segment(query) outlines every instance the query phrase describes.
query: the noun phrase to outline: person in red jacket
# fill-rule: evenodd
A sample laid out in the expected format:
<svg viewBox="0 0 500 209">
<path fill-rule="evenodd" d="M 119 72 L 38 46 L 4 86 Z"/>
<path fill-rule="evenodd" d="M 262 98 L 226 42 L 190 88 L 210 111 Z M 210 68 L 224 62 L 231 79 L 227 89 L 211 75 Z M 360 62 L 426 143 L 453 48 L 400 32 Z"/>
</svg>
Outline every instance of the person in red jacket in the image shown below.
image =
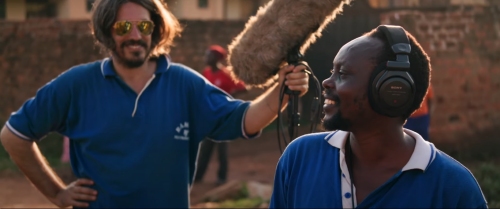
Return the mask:
<svg viewBox="0 0 500 209">
<path fill-rule="evenodd" d="M 233 97 L 237 94 L 248 91 L 243 81 L 237 81 L 232 78 L 223 63 L 227 54 L 225 49 L 218 45 L 213 45 L 208 48 L 205 58 L 206 66 L 202 73 L 205 78 L 218 87 Z M 226 182 L 228 170 L 227 149 L 227 142 L 219 142 L 217 143 L 211 140 L 204 140 L 201 145 L 200 150 L 195 178 L 195 182 L 200 182 L 202 180 L 207 168 L 214 147 L 217 146 L 218 150 L 218 154 L 219 166 L 217 176 L 217 184 L 222 184 Z"/>
</svg>

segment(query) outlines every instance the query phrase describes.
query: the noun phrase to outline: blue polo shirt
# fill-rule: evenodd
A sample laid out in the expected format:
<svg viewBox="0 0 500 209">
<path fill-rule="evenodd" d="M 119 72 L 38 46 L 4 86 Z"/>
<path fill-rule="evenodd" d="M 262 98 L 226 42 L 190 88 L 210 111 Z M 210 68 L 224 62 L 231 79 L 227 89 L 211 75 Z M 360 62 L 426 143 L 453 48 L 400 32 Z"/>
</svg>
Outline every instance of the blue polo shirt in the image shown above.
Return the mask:
<svg viewBox="0 0 500 209">
<path fill-rule="evenodd" d="M 341 131 L 320 133 L 305 135 L 293 141 L 286 149 L 280 159 L 276 170 L 273 195 L 271 199 L 270 208 L 351 208 L 355 207 L 364 208 L 487 208 L 487 204 L 482 192 L 476 180 L 468 169 L 441 151 L 437 150 L 433 144 L 426 141 L 415 132 L 405 129 L 405 133 L 413 137 L 416 141 L 415 149 L 407 164 L 403 168 L 385 183 L 370 194 L 358 205 L 354 199 L 354 207 L 351 199 L 356 197 L 356 188 L 351 189 L 349 174 L 344 156 L 344 146 L 349 133 Z"/>
<path fill-rule="evenodd" d="M 26 140 L 39 140 L 50 132 L 57 132 L 70 138 L 70 151 L 73 170 L 77 177 L 91 179 L 96 183 L 90 187 L 98 191 L 97 200 L 89 203 L 91 208 L 111 207 L 116 208 L 129 208 L 166 207 L 185 208 L 189 207 L 189 191 L 195 169 L 195 163 L 198 152 L 199 142 L 206 137 L 216 140 L 229 140 L 245 136 L 243 129 L 243 117 L 250 103 L 236 100 L 206 80 L 197 72 L 183 65 L 171 63 L 167 57 L 161 55 L 157 61 L 157 71 L 140 94 L 133 91 L 114 71 L 111 59 L 107 59 L 73 67 L 45 85 L 16 112 L 12 114 L 6 125 L 16 135 Z"/>
</svg>

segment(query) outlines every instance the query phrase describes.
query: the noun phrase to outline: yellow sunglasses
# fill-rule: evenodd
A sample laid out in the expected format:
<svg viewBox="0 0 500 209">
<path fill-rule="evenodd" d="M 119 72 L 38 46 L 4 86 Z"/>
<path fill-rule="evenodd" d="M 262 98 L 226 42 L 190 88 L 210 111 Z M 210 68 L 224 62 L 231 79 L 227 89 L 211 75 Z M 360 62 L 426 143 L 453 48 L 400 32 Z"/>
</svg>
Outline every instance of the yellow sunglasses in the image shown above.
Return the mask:
<svg viewBox="0 0 500 209">
<path fill-rule="evenodd" d="M 123 36 L 129 34 L 132 30 L 132 25 L 135 25 L 142 35 L 151 35 L 154 29 L 154 23 L 151 21 L 143 20 L 145 21 L 130 21 L 124 20 L 126 21 L 118 21 L 114 24 L 113 28 L 116 34 L 120 36 Z"/>
</svg>

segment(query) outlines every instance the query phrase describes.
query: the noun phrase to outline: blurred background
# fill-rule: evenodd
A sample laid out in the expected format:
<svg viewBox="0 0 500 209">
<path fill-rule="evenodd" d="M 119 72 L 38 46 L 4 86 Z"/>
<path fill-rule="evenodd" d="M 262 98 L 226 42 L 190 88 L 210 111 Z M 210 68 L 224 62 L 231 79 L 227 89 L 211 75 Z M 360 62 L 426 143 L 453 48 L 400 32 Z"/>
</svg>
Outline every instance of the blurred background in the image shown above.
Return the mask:
<svg viewBox="0 0 500 209">
<path fill-rule="evenodd" d="M 500 0 L 354 0 L 323 32 L 322 37 L 306 52 L 305 57 L 320 82 L 329 76 L 333 58 L 342 45 L 381 24 L 394 24 L 402 26 L 416 37 L 431 58 L 434 95 L 430 129 L 430 140 L 439 148 L 471 169 L 479 182 L 491 207 L 500 207 L 500 138 Z M 72 66 L 101 59 L 106 56 L 100 52 L 90 34 L 88 21 L 93 0 L 0 0 L 0 105 L 0 124 L 4 124 L 11 112 L 15 111 L 43 85 Z M 229 144 L 229 182 L 221 186 L 213 184 L 218 163 L 211 161 L 204 182 L 194 185 L 190 200 L 194 207 L 266 207 L 276 164 L 280 154 L 277 143 L 275 123 L 270 125 L 261 138 L 251 141 L 237 140 Z M 164 0 L 176 17 L 180 19 L 184 29 L 182 37 L 177 38 L 170 54 L 173 61 L 182 63 L 198 71 L 205 67 L 204 56 L 208 45 L 217 44 L 226 47 L 243 30 L 246 20 L 269 0 Z M 39 208 L 53 207 L 19 172 L 11 162 L 4 150 L 0 145 L 0 207 Z M 38 143 L 48 160 L 65 181 L 73 180 L 70 165 L 61 161 L 63 139 L 59 134 L 51 134 Z M 307 133 L 307 129 L 312 93 L 308 93 L 302 100 L 303 133 Z M 240 99 L 251 99 L 260 93 L 263 89 L 254 89 Z"/>
</svg>

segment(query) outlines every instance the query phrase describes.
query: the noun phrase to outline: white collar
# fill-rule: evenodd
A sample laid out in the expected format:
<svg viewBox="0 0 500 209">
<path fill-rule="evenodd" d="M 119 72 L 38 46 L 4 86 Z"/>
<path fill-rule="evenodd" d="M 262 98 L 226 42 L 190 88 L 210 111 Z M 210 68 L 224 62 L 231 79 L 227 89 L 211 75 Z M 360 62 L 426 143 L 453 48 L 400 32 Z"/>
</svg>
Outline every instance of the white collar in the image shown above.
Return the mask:
<svg viewBox="0 0 500 209">
<path fill-rule="evenodd" d="M 402 171 L 405 171 L 413 169 L 420 169 L 424 172 L 436 157 L 436 150 L 433 144 L 424 140 L 419 134 L 413 131 L 404 128 L 404 132 L 414 138 L 416 142 L 414 151 L 406 165 L 402 169 Z M 345 153 L 344 150 L 346 139 L 347 141 L 348 132 L 340 131 L 336 131 L 326 135 L 325 139 L 329 144 L 341 150 L 342 153 Z"/>
</svg>

